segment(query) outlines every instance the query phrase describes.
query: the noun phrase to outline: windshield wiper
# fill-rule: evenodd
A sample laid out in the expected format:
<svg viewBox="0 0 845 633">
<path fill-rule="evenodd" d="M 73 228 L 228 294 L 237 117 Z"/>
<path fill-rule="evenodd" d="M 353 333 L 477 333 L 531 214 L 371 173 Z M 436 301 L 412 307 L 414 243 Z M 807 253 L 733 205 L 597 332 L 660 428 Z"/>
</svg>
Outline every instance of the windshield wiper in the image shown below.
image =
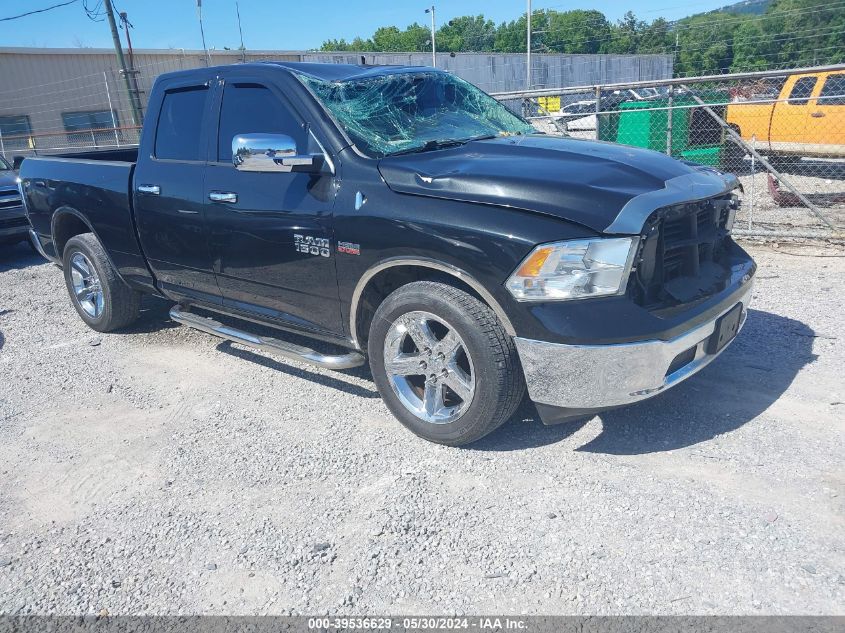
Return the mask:
<svg viewBox="0 0 845 633">
<path fill-rule="evenodd" d="M 389 156 L 423 152 L 441 149 L 463 145 L 472 141 L 493 139 L 499 136 L 491 133 L 490 135 L 485 135 L 460 139 L 434 139 L 427 141 L 421 145 L 390 153 Z"/>
</svg>

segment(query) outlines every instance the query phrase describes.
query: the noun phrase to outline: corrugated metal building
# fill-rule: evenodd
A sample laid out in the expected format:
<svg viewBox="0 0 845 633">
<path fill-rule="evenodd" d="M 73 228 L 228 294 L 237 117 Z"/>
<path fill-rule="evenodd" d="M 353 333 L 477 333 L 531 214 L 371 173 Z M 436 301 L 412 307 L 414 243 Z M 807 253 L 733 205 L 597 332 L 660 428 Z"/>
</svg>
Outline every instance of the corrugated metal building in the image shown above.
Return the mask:
<svg viewBox="0 0 845 633">
<path fill-rule="evenodd" d="M 75 147 L 110 146 L 137 142 L 137 131 L 123 78 L 119 73 L 114 51 L 109 49 L 0 48 L 0 153 L 8 155 Z M 533 55 L 532 60 L 533 87 L 558 87 L 668 78 L 672 76 L 672 55 Z M 525 56 L 520 54 L 442 53 L 437 56 L 438 67 L 448 70 L 490 92 L 517 90 L 525 86 Z M 273 60 L 348 63 L 430 65 L 432 56 L 426 53 L 328 53 L 293 51 L 251 51 L 243 55 L 236 51 L 210 51 L 212 66 L 248 61 Z M 163 72 L 206 66 L 204 51 L 173 49 L 162 50 L 136 49 L 131 60 L 142 106 L 146 108 L 146 99 L 155 78 Z"/>
</svg>

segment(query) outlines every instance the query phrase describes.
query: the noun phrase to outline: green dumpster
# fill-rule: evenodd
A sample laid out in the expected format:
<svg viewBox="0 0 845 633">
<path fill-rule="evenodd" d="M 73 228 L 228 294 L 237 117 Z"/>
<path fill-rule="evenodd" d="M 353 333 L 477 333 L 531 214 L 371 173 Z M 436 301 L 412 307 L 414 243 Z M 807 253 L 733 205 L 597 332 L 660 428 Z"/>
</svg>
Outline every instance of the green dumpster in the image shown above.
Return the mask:
<svg viewBox="0 0 845 633">
<path fill-rule="evenodd" d="M 693 107 L 699 104 L 692 96 L 681 94 L 673 98 L 671 156 L 678 158 L 717 167 L 723 164 L 725 144 L 724 132 L 716 120 L 701 107 Z M 617 112 L 600 116 L 599 139 L 666 152 L 668 139 L 668 98 L 637 101 L 629 101 L 619 104 Z M 722 104 L 728 99 L 722 94 L 698 95 L 705 103 Z M 724 116 L 724 106 L 715 104 L 713 108 L 719 116 Z"/>
</svg>

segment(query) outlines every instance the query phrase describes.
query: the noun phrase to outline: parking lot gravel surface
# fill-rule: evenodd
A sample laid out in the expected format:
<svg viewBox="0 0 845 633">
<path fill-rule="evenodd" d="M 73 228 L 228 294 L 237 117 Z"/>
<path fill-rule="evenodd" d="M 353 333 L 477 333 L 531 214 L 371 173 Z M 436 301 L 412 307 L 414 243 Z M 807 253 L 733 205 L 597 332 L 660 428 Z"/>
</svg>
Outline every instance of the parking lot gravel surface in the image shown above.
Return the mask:
<svg viewBox="0 0 845 633">
<path fill-rule="evenodd" d="M 102 335 L 87 329 L 69 304 L 60 271 L 20 246 L 0 251 L 0 614 L 368 614 L 495 613 L 532 614 L 845 614 L 845 474 L 842 467 L 845 441 L 845 249 L 785 245 L 749 245 L 760 266 L 748 322 L 738 340 L 706 370 L 658 398 L 576 423 L 545 428 L 527 402 L 506 426 L 469 448 L 446 448 L 418 440 L 389 416 L 365 368 L 344 372 L 321 371 L 234 346 L 170 322 L 164 302 L 148 301 L 141 320 L 127 332 Z"/>
</svg>

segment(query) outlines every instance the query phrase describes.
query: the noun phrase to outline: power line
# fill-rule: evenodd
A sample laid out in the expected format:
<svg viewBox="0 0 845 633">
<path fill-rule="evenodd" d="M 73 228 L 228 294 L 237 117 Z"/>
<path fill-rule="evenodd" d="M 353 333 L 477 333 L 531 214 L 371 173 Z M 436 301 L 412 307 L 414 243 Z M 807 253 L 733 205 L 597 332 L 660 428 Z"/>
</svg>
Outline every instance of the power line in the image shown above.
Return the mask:
<svg viewBox="0 0 845 633">
<path fill-rule="evenodd" d="M 88 6 L 89 0 L 83 0 L 83 7 L 88 18 L 94 22 L 102 22 L 105 18 L 105 13 L 103 7 L 103 0 L 98 0 L 93 9 Z"/>
<path fill-rule="evenodd" d="M 795 9 L 779 11 L 750 17 L 734 16 L 723 20 L 717 24 L 710 23 L 702 24 L 683 24 L 667 22 L 668 32 L 684 34 L 702 29 L 717 29 L 722 27 L 726 24 L 752 24 L 769 19 L 784 17 L 796 13 L 801 16 L 819 13 L 827 11 L 839 11 L 845 9 L 845 0 L 834 0 L 828 4 L 820 7 L 806 7 Z M 536 33 L 547 36 L 539 39 L 543 45 L 556 47 L 566 43 L 578 44 L 589 43 L 599 44 L 609 42 L 618 41 L 629 34 L 620 34 L 610 33 L 593 38 L 570 39 L 562 38 L 548 39 L 549 35 L 560 33 L 563 29 L 550 28 Z M 612 27 L 610 22 L 603 18 L 581 22 L 576 26 L 580 27 L 597 25 L 605 23 Z M 487 36 L 472 36 L 464 39 L 465 43 L 472 45 L 473 41 L 483 41 Z M 542 14 L 542 10 L 536 10 L 533 14 L 538 15 Z M 723 41 L 727 42 L 729 38 L 725 38 Z M 671 48 L 667 45 L 664 50 Z"/>
<path fill-rule="evenodd" d="M 713 40 L 712 43 L 726 43 L 731 40 L 734 45 L 770 40 L 775 44 L 796 39 L 814 39 L 843 32 L 841 26 L 832 26 L 834 27 L 812 28 L 775 34 L 764 34 L 754 35 L 734 34 L 729 38 Z M 608 42 L 618 41 L 627 36 L 612 35 L 608 37 L 587 37 L 567 39 L 563 38 L 546 40 L 540 42 L 547 47 L 558 47 L 563 44 L 570 44 L 576 46 L 587 44 L 597 44 Z M 683 46 L 683 51 L 695 50 L 697 49 Z M 810 34 L 796 37 L 789 37 L 802 33 Z M 667 44 L 663 50 L 673 48 L 672 45 Z"/>
<path fill-rule="evenodd" d="M 673 21 L 666 21 L 668 30 L 674 33 L 679 31 L 682 35 L 686 32 L 707 29 L 720 28 L 727 25 L 755 23 L 775 18 L 779 18 L 799 14 L 796 17 L 831 11 L 839 11 L 845 8 L 845 0 L 834 0 L 831 2 L 815 6 L 781 10 L 774 10 L 770 13 L 750 16 L 725 13 L 723 18 L 718 23 L 708 22 L 703 24 L 685 23 L 684 21 L 694 16 Z M 576 27 L 586 27 L 606 24 L 610 27 L 616 26 L 602 14 L 602 17 L 578 22 Z M 561 32 L 562 28 L 549 28 L 533 32 L 546 35 Z M 548 15 L 548 9 L 538 9 L 533 11 L 535 20 Z M 608 37 L 602 37 L 593 41 L 607 41 L 619 36 L 612 35 Z M 470 36 L 469 41 L 478 40 L 487 36 Z"/>
<path fill-rule="evenodd" d="M 13 20 L 32 15 L 41 13 L 72 4 L 76 3 L 79 0 L 68 0 L 68 1 L 48 7 L 41 9 L 34 10 L 21 14 L 4 18 L 0 18 L 0 22 Z"/>
<path fill-rule="evenodd" d="M 698 0 L 694 2 L 688 2 L 682 5 L 676 5 L 651 9 L 642 12 L 642 13 L 649 14 L 659 13 L 665 11 L 673 11 L 683 9 L 688 9 L 692 6 L 697 6 L 705 4 L 710 4 L 710 0 Z M 541 11 L 553 9 L 565 8 L 571 10 L 571 3 L 566 3 L 562 4 L 548 5 L 547 6 L 537 9 L 537 11 Z M 696 15 L 711 13 L 720 11 L 720 7 L 709 11 L 703 11 Z M 582 9 L 586 11 L 590 9 Z M 723 10 L 725 7 L 721 7 Z"/>
</svg>

